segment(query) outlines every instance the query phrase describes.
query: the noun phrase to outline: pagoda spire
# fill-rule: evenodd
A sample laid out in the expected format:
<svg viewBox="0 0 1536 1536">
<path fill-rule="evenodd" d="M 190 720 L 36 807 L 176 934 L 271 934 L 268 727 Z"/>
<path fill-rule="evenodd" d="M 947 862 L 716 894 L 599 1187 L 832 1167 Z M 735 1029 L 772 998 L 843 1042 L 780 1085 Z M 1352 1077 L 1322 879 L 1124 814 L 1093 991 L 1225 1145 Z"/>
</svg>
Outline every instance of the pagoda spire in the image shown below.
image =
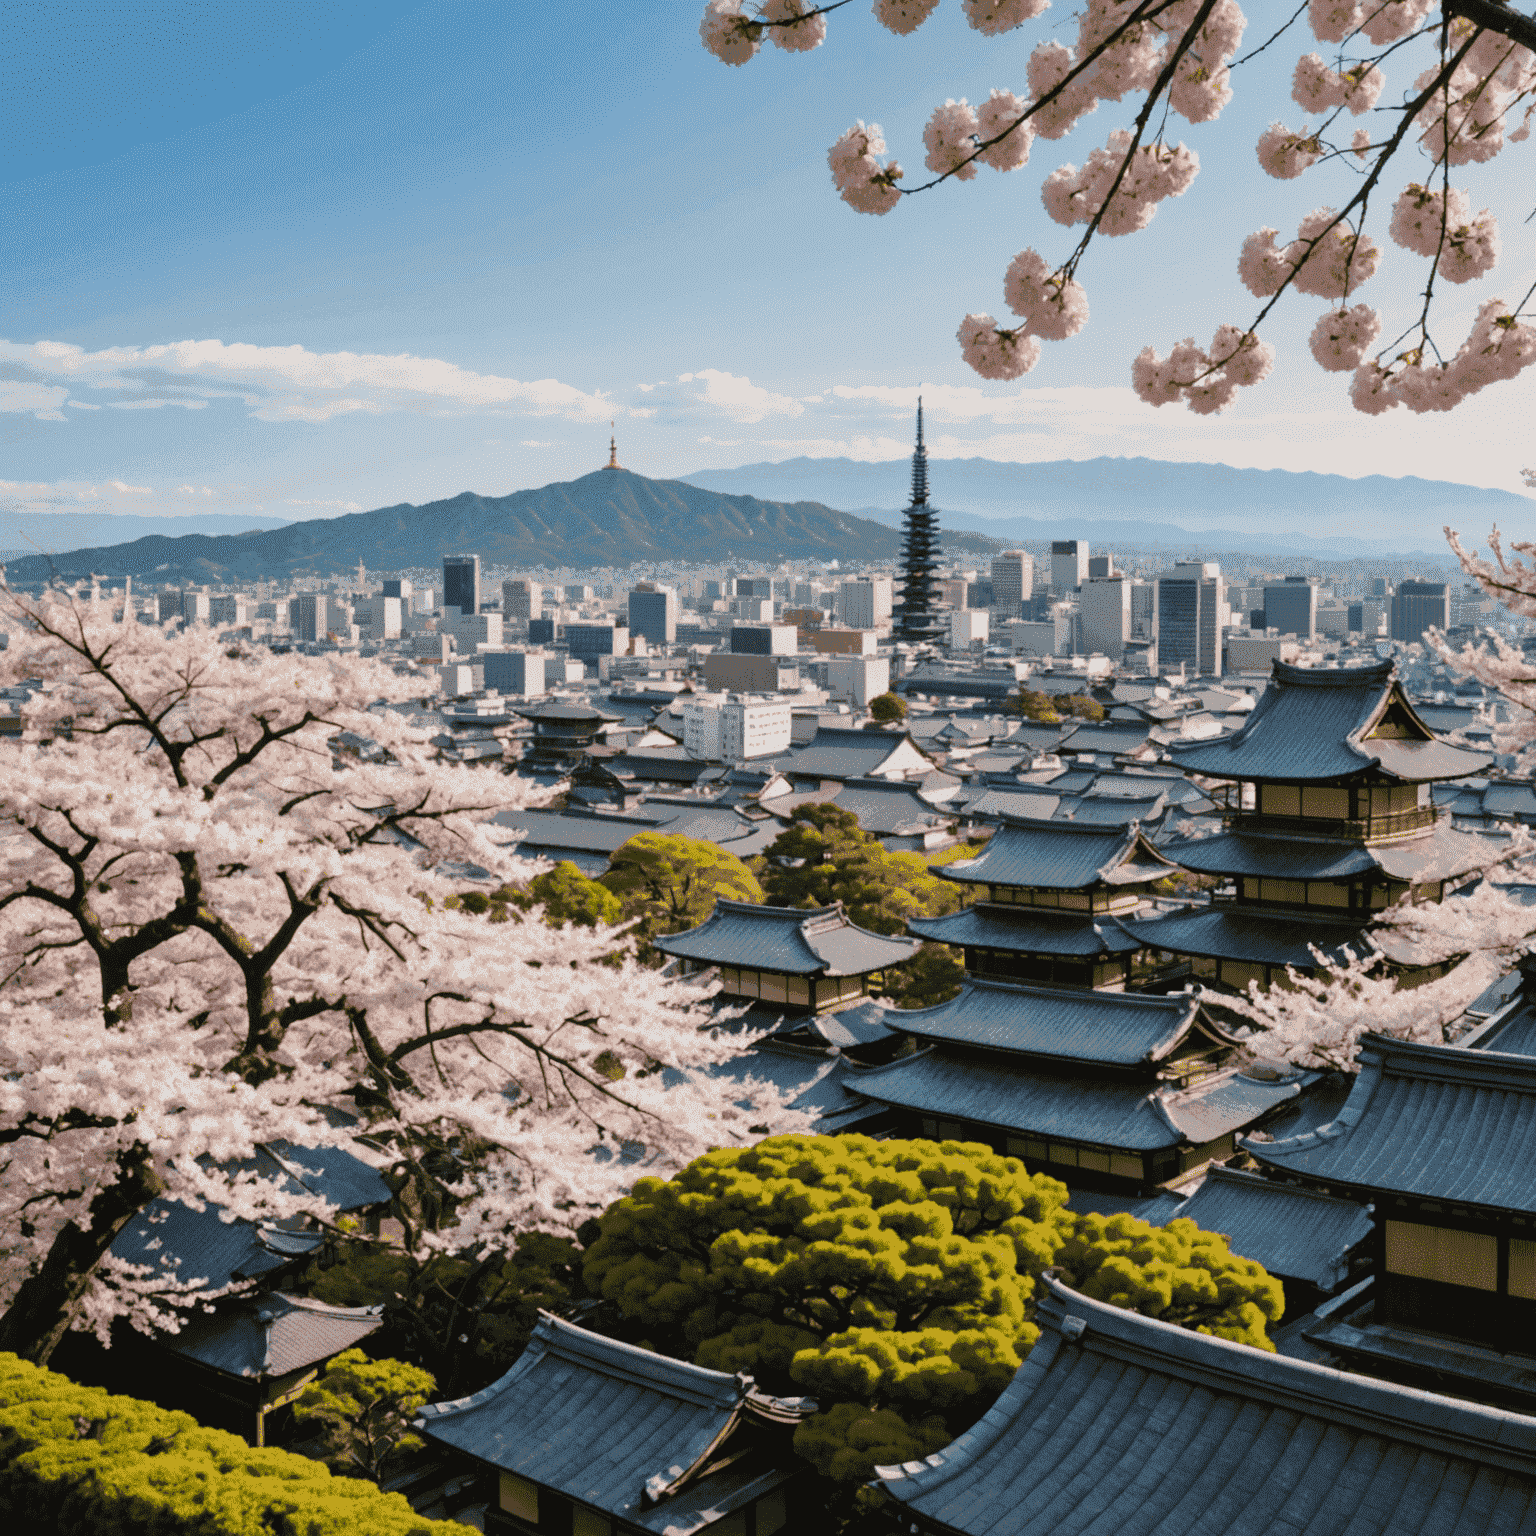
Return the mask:
<svg viewBox="0 0 1536 1536">
<path fill-rule="evenodd" d="M 916 443 L 912 464 L 912 483 L 911 502 L 913 506 L 926 506 L 928 497 L 926 451 L 923 436 L 923 420 L 921 395 L 917 402 L 917 418 Z"/>
<path fill-rule="evenodd" d="M 611 431 L 610 444 L 610 458 L 605 468 L 611 470 L 619 470 L 623 467 L 618 463 L 616 455 L 616 435 L 615 422 L 611 419 L 610 424 Z"/>
<path fill-rule="evenodd" d="M 902 598 L 893 615 L 896 639 L 917 642 L 936 640 L 945 632 L 938 614 L 939 597 L 935 572 L 939 562 L 939 533 L 936 513 L 928 503 L 927 460 L 923 436 L 922 403 L 918 396 L 916 442 L 913 456 L 911 503 L 903 515 L 902 564 Z"/>
</svg>

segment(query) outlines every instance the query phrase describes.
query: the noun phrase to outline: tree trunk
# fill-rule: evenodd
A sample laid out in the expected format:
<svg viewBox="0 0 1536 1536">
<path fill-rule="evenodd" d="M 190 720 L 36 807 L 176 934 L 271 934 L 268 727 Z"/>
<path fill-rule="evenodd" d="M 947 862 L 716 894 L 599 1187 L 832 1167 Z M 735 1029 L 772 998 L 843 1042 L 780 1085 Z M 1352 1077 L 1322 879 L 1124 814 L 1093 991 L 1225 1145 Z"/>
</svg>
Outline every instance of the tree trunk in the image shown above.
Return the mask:
<svg viewBox="0 0 1536 1536">
<path fill-rule="evenodd" d="M 25 1281 L 0 1320 L 0 1352 L 10 1352 L 44 1367 L 71 1324 L 96 1269 L 122 1228 L 165 1188 L 154 1168 L 148 1148 L 137 1145 L 118 1155 L 118 1178 L 95 1197 L 90 1206 L 88 1230 L 69 1223 L 60 1231 L 38 1273 Z"/>
</svg>

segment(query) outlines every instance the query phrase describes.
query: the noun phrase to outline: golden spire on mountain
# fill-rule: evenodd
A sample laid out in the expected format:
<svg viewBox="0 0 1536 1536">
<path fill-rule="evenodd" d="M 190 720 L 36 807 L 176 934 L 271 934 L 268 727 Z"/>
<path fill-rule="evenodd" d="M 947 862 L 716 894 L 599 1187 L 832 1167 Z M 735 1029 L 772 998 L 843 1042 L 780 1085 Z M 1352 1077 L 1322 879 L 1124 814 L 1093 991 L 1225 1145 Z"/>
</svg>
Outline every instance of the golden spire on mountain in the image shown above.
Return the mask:
<svg viewBox="0 0 1536 1536">
<path fill-rule="evenodd" d="M 618 470 L 623 467 L 618 463 L 616 455 L 616 435 L 612 435 L 610 439 L 610 458 L 605 468 L 611 470 Z M 613 420 L 610 421 L 611 433 L 615 428 L 615 424 Z"/>
</svg>

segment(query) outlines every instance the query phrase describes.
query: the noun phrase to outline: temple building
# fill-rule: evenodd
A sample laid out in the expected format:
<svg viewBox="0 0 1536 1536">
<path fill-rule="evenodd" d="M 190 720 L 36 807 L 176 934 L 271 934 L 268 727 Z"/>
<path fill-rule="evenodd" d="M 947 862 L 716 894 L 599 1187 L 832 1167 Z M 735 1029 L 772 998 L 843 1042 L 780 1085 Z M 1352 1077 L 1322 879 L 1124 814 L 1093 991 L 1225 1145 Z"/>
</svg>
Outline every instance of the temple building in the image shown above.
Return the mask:
<svg viewBox="0 0 1536 1536">
<path fill-rule="evenodd" d="M 492 1536 L 773 1536 L 793 1520 L 806 1472 L 791 1447 L 793 1429 L 816 1405 L 808 1399 L 777 1399 L 757 1391 L 751 1376 L 707 1369 L 590 1332 L 544 1313 L 527 1348 L 507 1374 L 471 1397 L 424 1407 L 418 1425 L 435 1448 L 456 1453 L 479 1471 L 489 1503 L 483 1529 Z"/>
<path fill-rule="evenodd" d="M 968 974 L 1060 986 L 1122 990 L 1150 972 L 1152 951 L 1121 922 L 1144 911 L 1157 882 L 1177 874 L 1179 869 L 1150 844 L 1134 821 L 1121 826 L 1008 817 L 977 858 L 936 867 L 933 872 L 976 893 L 976 903 L 944 917 L 908 920 L 908 931 L 919 938 L 960 947 Z"/>
<path fill-rule="evenodd" d="M 896 1505 L 901 1528 L 927 1536 L 1215 1536 L 1325 1536 L 1485 1536 L 1536 1531 L 1536 1421 L 1221 1340 L 1087 1298 L 1046 1274 L 1037 1315 L 1042 1335 L 1004 1393 L 980 1421 L 950 1444 L 921 1460 L 876 1468 L 879 1485 Z"/>
<path fill-rule="evenodd" d="M 592 747 L 610 726 L 622 723 L 619 716 L 602 712 L 589 704 L 550 701 L 515 712 L 533 725 L 532 740 L 521 760 L 519 772 L 567 774 L 583 762 Z"/>
<path fill-rule="evenodd" d="M 709 919 L 694 929 L 653 939 L 655 948 L 684 962 L 684 974 L 718 966 L 723 994 L 732 999 L 754 999 L 809 1013 L 844 1008 L 864 997 L 870 977 L 911 958 L 918 948 L 916 941 L 878 934 L 858 927 L 848 918 L 840 901 L 823 908 L 773 907 L 718 898 Z"/>
<path fill-rule="evenodd" d="M 1518 1405 L 1523 1413 L 1536 1408 L 1536 1168 L 1536 1058 L 1493 1050 L 1416 1044 L 1370 1034 L 1363 1039 L 1357 1078 L 1337 1119 L 1284 1141 L 1250 1136 L 1242 1145 L 1270 1175 L 1374 1207 L 1373 1280 L 1308 1331 L 1308 1337 L 1360 1369 Z"/>
<path fill-rule="evenodd" d="M 886 1026 L 911 1038 L 917 1052 L 857 1074 L 847 1085 L 857 1094 L 887 1107 L 897 1134 L 981 1142 L 1080 1188 L 1140 1196 L 1235 1153 L 1235 1138 L 1297 1099 L 1314 1074 L 1254 1067 L 1245 1072 L 1223 1064 L 1232 1044 L 1189 992 L 1166 996 L 1018 985 L 970 976 L 953 999 L 929 1009 L 888 1011 Z"/>
<path fill-rule="evenodd" d="M 937 640 L 946 632 L 938 613 L 940 598 L 936 576 L 940 555 L 937 514 L 928 502 L 926 451 L 923 438 L 921 398 L 917 408 L 917 439 L 913 457 L 911 501 L 904 514 L 901 560 L 902 599 L 892 614 L 894 639 L 917 642 Z"/>
<path fill-rule="evenodd" d="M 1241 728 L 1228 736 L 1170 747 L 1172 761 L 1191 776 L 1228 782 L 1211 793 L 1225 809 L 1222 835 L 1164 843 L 1160 852 L 1186 869 L 1231 882 L 1210 903 L 1154 919 L 1124 919 L 1125 930 L 1143 945 L 1189 961 L 1194 976 L 1205 983 L 1240 991 L 1253 981 L 1267 988 L 1290 967 L 1308 974 L 1325 965 L 1375 949 L 1369 936 L 1375 917 L 1398 900 L 1438 901 L 1489 863 L 1488 845 L 1475 836 L 1455 831 L 1432 803 L 1431 784 L 1482 773 L 1489 756 L 1441 741 L 1414 711 L 1388 661 L 1357 669 L 1304 669 L 1276 661 L 1270 685 Z M 1407 985 L 1440 974 L 1440 967 L 1415 969 L 1410 956 L 1398 956 L 1397 970 Z"/>
</svg>

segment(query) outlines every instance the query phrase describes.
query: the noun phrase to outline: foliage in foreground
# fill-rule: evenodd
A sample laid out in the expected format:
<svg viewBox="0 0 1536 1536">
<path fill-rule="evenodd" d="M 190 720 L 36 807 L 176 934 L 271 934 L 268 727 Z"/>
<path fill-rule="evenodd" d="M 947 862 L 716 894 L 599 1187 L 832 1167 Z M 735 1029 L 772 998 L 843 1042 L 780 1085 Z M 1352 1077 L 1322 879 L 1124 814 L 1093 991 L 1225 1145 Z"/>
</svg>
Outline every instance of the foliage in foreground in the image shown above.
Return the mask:
<svg viewBox="0 0 1536 1536">
<path fill-rule="evenodd" d="M 82 1385 L 9 1354 L 0 1354 L 0 1514 L 8 1531 L 31 1536 L 247 1536 L 468 1536 L 468 1528 L 457 1522 L 430 1521 L 414 1513 L 405 1499 L 360 1479 L 333 1476 L 322 1464 L 283 1450 L 251 1447 L 237 1435 L 204 1427 L 187 1414 Z"/>
<path fill-rule="evenodd" d="M 620 900 L 623 919 L 638 919 L 635 932 L 641 940 L 684 931 L 700 924 L 710 916 L 717 898 L 761 904 L 765 893 L 752 871 L 739 857 L 716 845 L 702 840 L 643 831 L 617 849 L 601 883 Z"/>
<path fill-rule="evenodd" d="M 874 1466 L 925 1456 L 975 1420 L 1006 1385 L 1039 1336 L 1033 1315 L 1037 1279 L 1048 1266 L 1091 1297 L 1267 1350 L 1266 1324 L 1283 1313 L 1283 1288 L 1255 1262 L 1231 1255 L 1224 1239 L 1180 1220 L 1160 1229 L 1126 1216 L 1078 1216 L 1066 1208 L 1066 1186 L 978 1143 L 876 1140 L 850 1137 L 783 1136 L 702 1156 L 671 1180 L 645 1179 L 607 1212 L 583 1265 L 588 1289 L 614 1304 L 651 1347 L 716 1369 L 751 1372 L 768 1391 L 814 1394 L 824 1408 L 797 1431 L 796 1448 L 828 1478 L 866 1480 Z"/>
<path fill-rule="evenodd" d="M 307 1387 L 294 1404 L 296 1420 L 317 1426 L 331 1465 L 340 1472 L 377 1481 L 386 1462 L 397 1454 L 421 1449 L 426 1443 L 410 1429 L 414 1416 L 431 1398 L 436 1384 L 432 1374 L 394 1358 L 370 1359 L 361 1349 L 351 1349 L 333 1358 L 318 1379 Z"/>
</svg>

